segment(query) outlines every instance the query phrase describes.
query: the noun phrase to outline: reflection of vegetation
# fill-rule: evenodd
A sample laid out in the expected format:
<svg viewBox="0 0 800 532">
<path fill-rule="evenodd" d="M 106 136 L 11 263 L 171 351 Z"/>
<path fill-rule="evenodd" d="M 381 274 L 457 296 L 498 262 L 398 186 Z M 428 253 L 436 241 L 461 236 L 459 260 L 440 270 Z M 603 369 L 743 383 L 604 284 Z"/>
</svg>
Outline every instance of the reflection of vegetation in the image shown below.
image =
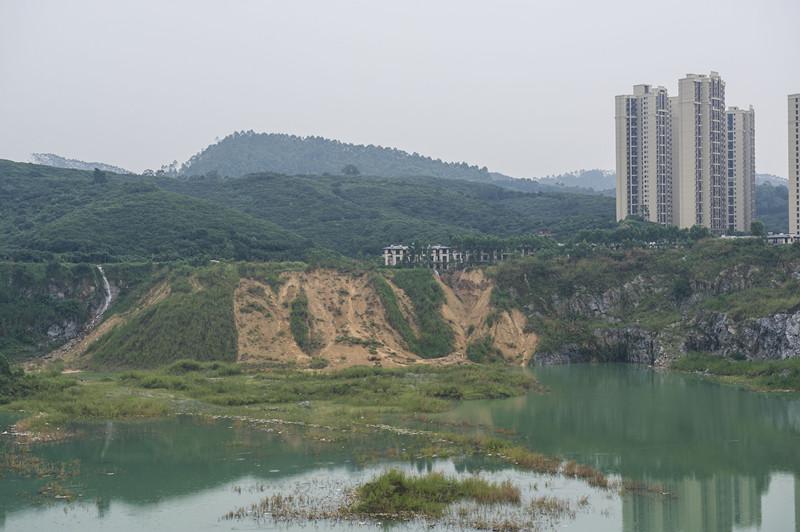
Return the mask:
<svg viewBox="0 0 800 532">
<path fill-rule="evenodd" d="M 608 473 L 660 482 L 686 477 L 709 478 L 724 471 L 757 478 L 762 489 L 770 471 L 800 472 L 800 458 L 796 451 L 797 430 L 785 422 L 793 415 L 791 398 L 770 394 L 755 394 L 737 387 L 711 384 L 700 378 L 621 365 L 577 365 L 541 368 L 535 371 L 550 393 L 533 396 L 526 400 L 500 402 L 485 406 L 480 403 L 461 405 L 455 418 L 448 415 L 448 419 L 491 419 L 493 426 L 514 431 L 530 448 L 549 455 L 568 453 L 577 460 Z M 652 442 L 661 442 L 663 448 L 657 461 L 653 459 Z M 720 441 L 738 442 L 720 447 Z"/>
<path fill-rule="evenodd" d="M 769 390 L 789 390 L 800 391 L 800 359 L 773 360 L 763 361 L 732 360 L 714 356 L 699 354 L 690 354 L 676 361 L 672 367 L 679 370 L 706 373 L 724 378 L 733 382 L 740 382 L 754 388 Z"/>
<path fill-rule="evenodd" d="M 508 481 L 500 483 L 490 482 L 478 477 L 472 477 L 463 479 L 449 478 L 440 473 L 432 473 L 422 476 L 410 476 L 398 470 L 390 470 L 357 488 L 355 494 L 355 500 L 350 509 L 353 512 L 370 516 L 377 515 L 383 517 L 410 518 L 422 515 L 429 516 L 441 516 L 448 505 L 459 500 L 468 499 L 483 504 L 520 504 L 520 490 Z"/>
</svg>

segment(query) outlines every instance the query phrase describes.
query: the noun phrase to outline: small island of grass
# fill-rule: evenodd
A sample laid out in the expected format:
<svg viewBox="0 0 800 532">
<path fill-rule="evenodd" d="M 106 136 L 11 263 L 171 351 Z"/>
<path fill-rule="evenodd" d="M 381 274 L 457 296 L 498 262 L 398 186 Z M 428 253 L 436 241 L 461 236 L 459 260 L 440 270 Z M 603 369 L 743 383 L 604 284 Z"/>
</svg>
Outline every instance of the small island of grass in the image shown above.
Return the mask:
<svg viewBox="0 0 800 532">
<path fill-rule="evenodd" d="M 447 477 L 441 473 L 432 473 L 422 476 L 411 476 L 397 470 L 389 470 L 376 478 L 358 487 L 355 493 L 355 500 L 348 510 L 353 513 L 373 517 L 387 517 L 398 519 L 441 516 L 448 505 L 460 500 L 471 500 L 480 504 L 520 504 L 520 489 L 508 481 L 498 483 L 490 482 L 478 477 L 472 477 L 461 479 Z"/>
</svg>

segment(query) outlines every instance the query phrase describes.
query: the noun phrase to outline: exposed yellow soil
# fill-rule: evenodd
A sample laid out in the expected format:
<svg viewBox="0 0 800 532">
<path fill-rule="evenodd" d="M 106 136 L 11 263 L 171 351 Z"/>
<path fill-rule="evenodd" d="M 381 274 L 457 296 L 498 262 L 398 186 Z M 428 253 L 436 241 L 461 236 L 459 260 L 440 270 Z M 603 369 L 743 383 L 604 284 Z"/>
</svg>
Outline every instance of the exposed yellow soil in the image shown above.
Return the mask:
<svg viewBox="0 0 800 532">
<path fill-rule="evenodd" d="M 448 272 L 437 280 L 446 297 L 441 314 L 454 331 L 454 351 L 445 358 L 425 360 L 408 350 L 400 336 L 386 321 L 384 309 L 367 273 L 345 273 L 329 270 L 316 270 L 309 272 L 284 272 L 281 281 L 277 289 L 254 279 L 242 278 L 234 292 L 234 314 L 238 337 L 238 360 L 245 363 L 273 362 L 307 367 L 315 356 L 329 361 L 328 368 L 335 369 L 357 365 L 403 366 L 416 363 L 437 364 L 464 363 L 468 344 L 489 334 L 507 362 L 523 365 L 527 363 L 536 347 L 536 334 L 525 333 L 526 319 L 519 310 L 498 312 L 491 305 L 492 281 L 480 270 Z M 131 311 L 110 316 L 94 329 L 40 360 L 38 365 L 61 358 L 69 368 L 80 368 L 84 363 L 85 353 L 94 342 L 136 314 L 170 296 L 170 284 L 163 282 L 152 288 Z M 312 317 L 311 334 L 315 346 L 308 354 L 299 348 L 291 334 L 290 325 L 290 305 L 302 290 L 307 295 L 309 312 Z M 413 305 L 401 289 L 389 282 L 403 313 L 415 332 Z M 199 283 L 192 278 L 192 289 L 200 289 Z"/>
<path fill-rule="evenodd" d="M 455 354 L 466 353 L 467 344 L 490 334 L 495 347 L 500 350 L 507 361 L 521 365 L 526 365 L 535 350 L 537 339 L 536 335 L 525 331 L 527 320 L 519 310 L 505 311 L 496 311 L 491 304 L 493 282 L 485 276 L 483 270 L 474 269 L 449 273 L 438 279 L 440 285 L 446 296 L 446 302 L 442 310 L 443 317 L 449 322 L 455 333 Z M 492 325 L 487 325 L 487 320 L 492 315 Z"/>
<path fill-rule="evenodd" d="M 317 270 L 312 272 L 289 272 L 280 276 L 283 282 L 277 291 L 253 279 L 242 279 L 234 295 L 234 304 L 238 337 L 238 358 L 243 362 L 275 361 L 306 366 L 311 360 L 311 355 L 328 359 L 330 369 L 355 365 L 372 364 L 390 367 L 413 363 L 419 358 L 405 349 L 399 336 L 386 322 L 382 306 L 366 274 L 347 274 L 324 270 Z M 313 318 L 311 334 L 317 346 L 312 353 L 304 353 L 295 343 L 290 330 L 290 305 L 302 288 L 307 297 L 309 312 Z"/>
<path fill-rule="evenodd" d="M 383 307 L 366 274 L 348 274 L 327 270 L 317 270 L 310 272 L 289 272 L 281 275 L 282 285 L 276 290 L 254 279 L 242 279 L 234 295 L 234 306 L 238 336 L 238 360 L 247 363 L 269 362 L 292 363 L 304 368 L 314 356 L 325 358 L 332 369 L 365 364 L 372 364 L 390 367 L 416 363 L 437 364 L 459 363 L 465 361 L 467 344 L 489 333 L 494 339 L 495 345 L 510 363 L 526 364 L 536 346 L 536 335 L 523 332 L 527 321 L 519 311 L 497 313 L 495 323 L 490 327 L 486 325 L 487 318 L 494 310 L 491 305 L 492 282 L 480 271 L 456 272 L 439 281 L 447 297 L 441 313 L 454 330 L 455 348 L 451 355 L 440 359 L 424 360 L 406 349 L 402 340 L 386 321 Z M 302 289 L 305 293 L 313 320 L 311 334 L 317 346 L 309 353 L 304 353 L 295 343 L 290 330 L 290 304 Z M 401 289 L 390 283 L 409 322 L 416 331 L 411 303 Z"/>
</svg>

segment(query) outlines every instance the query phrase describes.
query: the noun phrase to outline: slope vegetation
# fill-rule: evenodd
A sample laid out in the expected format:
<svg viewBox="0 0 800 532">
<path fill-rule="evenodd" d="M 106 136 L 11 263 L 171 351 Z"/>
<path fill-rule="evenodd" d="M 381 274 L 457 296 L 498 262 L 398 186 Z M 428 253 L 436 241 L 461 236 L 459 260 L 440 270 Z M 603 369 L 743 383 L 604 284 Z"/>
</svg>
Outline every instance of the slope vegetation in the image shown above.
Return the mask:
<svg viewBox="0 0 800 532">
<path fill-rule="evenodd" d="M 164 178 L 158 181 L 159 186 L 181 194 L 199 197 L 274 223 L 311 240 L 317 245 L 352 256 L 378 254 L 383 246 L 392 242 L 448 242 L 455 235 L 487 235 L 505 237 L 547 230 L 559 237 L 569 237 L 580 229 L 612 227 L 614 199 L 599 196 L 513 192 L 493 185 L 451 180 L 424 178 L 391 179 L 363 177 L 290 176 L 270 174 L 257 174 L 238 179 L 198 178 L 185 180 Z"/>
<path fill-rule="evenodd" d="M 282 134 L 257 133 L 251 131 L 233 133 L 190 158 L 181 169 L 183 175 L 200 175 L 215 174 L 228 177 L 236 177 L 265 171 L 293 175 L 340 175 L 346 166 L 351 165 L 365 175 L 389 177 L 414 176 L 425 176 L 478 181 L 488 181 L 490 177 L 487 169 L 462 163 L 451 163 L 391 148 L 350 144 L 318 137 L 304 137 Z"/>
<path fill-rule="evenodd" d="M 410 270 L 396 283 L 399 272 L 338 271 L 326 269 L 307 269 L 303 264 L 241 263 L 152 269 L 148 278 L 131 282 L 130 273 L 121 268 L 107 268 L 114 301 L 103 322 L 63 348 L 50 352 L 46 360 L 61 359 L 70 367 L 127 368 L 158 367 L 182 359 L 232 361 L 256 365 L 334 368 L 366 364 L 392 367 L 418 363 L 452 363 L 465 361 L 471 342 L 487 338 L 492 352 L 505 353 L 507 360 L 519 363 L 531 357 L 536 337 L 525 329 L 524 318 L 517 328 L 518 314 L 497 310 L 489 300 L 494 283 L 480 273 L 455 273 L 438 280 L 430 270 Z M 383 281 L 394 297 L 400 315 L 393 317 L 376 287 L 376 276 Z M 297 302 L 302 299 L 303 341 L 296 332 Z M 41 319 L 44 328 L 49 324 L 46 318 Z"/>
<path fill-rule="evenodd" d="M 278 260 L 300 258 L 309 250 L 307 241 L 267 221 L 200 199 L 184 196 L 163 190 L 134 176 L 98 175 L 87 172 L 0 161 L 0 250 L 6 258 L 17 260 L 50 260 L 54 258 L 75 262 L 91 261 L 162 260 L 201 258 L 227 258 L 243 260 Z"/>
</svg>

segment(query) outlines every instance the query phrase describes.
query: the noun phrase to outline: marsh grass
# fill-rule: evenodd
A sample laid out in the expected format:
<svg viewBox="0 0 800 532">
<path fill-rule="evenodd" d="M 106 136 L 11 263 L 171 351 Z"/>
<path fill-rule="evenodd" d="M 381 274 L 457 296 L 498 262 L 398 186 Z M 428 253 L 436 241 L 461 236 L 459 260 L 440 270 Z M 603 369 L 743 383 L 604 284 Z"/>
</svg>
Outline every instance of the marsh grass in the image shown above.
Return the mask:
<svg viewBox="0 0 800 532">
<path fill-rule="evenodd" d="M 731 382 L 743 384 L 755 389 L 782 391 L 800 391 L 800 359 L 775 360 L 763 361 L 733 360 L 716 356 L 694 353 L 686 356 L 673 363 L 672 368 L 683 371 L 705 373 L 720 377 Z"/>
<path fill-rule="evenodd" d="M 355 492 L 355 499 L 349 508 L 350 512 L 363 515 L 406 519 L 422 516 L 437 517 L 443 514 L 448 505 L 460 500 L 471 500 L 480 504 L 520 504 L 520 489 L 508 481 L 493 483 L 479 477 L 461 479 L 447 477 L 440 473 L 432 473 L 422 476 L 411 476 L 397 470 L 389 470 L 376 478 L 358 487 Z"/>
<path fill-rule="evenodd" d="M 280 369 L 265 371 L 248 370 L 239 365 L 218 361 L 179 360 L 160 369 L 104 373 L 87 372 L 68 376 L 43 373 L 25 376 L 30 385 L 26 393 L 8 405 L 9 409 L 26 411 L 31 429 L 41 429 L 72 420 L 98 420 L 164 416 L 172 412 L 185 410 L 188 403 L 194 411 L 217 414 L 230 413 L 251 415 L 259 409 L 274 417 L 276 408 L 284 419 L 348 428 L 379 422 L 387 415 L 441 412 L 450 409 L 456 400 L 509 397 L 523 394 L 536 384 L 531 376 L 513 368 L 464 366 L 439 368 L 425 366 L 393 369 L 355 367 L 333 372 L 314 372 Z M 296 406 L 302 402 L 310 402 L 310 409 Z"/>
</svg>

